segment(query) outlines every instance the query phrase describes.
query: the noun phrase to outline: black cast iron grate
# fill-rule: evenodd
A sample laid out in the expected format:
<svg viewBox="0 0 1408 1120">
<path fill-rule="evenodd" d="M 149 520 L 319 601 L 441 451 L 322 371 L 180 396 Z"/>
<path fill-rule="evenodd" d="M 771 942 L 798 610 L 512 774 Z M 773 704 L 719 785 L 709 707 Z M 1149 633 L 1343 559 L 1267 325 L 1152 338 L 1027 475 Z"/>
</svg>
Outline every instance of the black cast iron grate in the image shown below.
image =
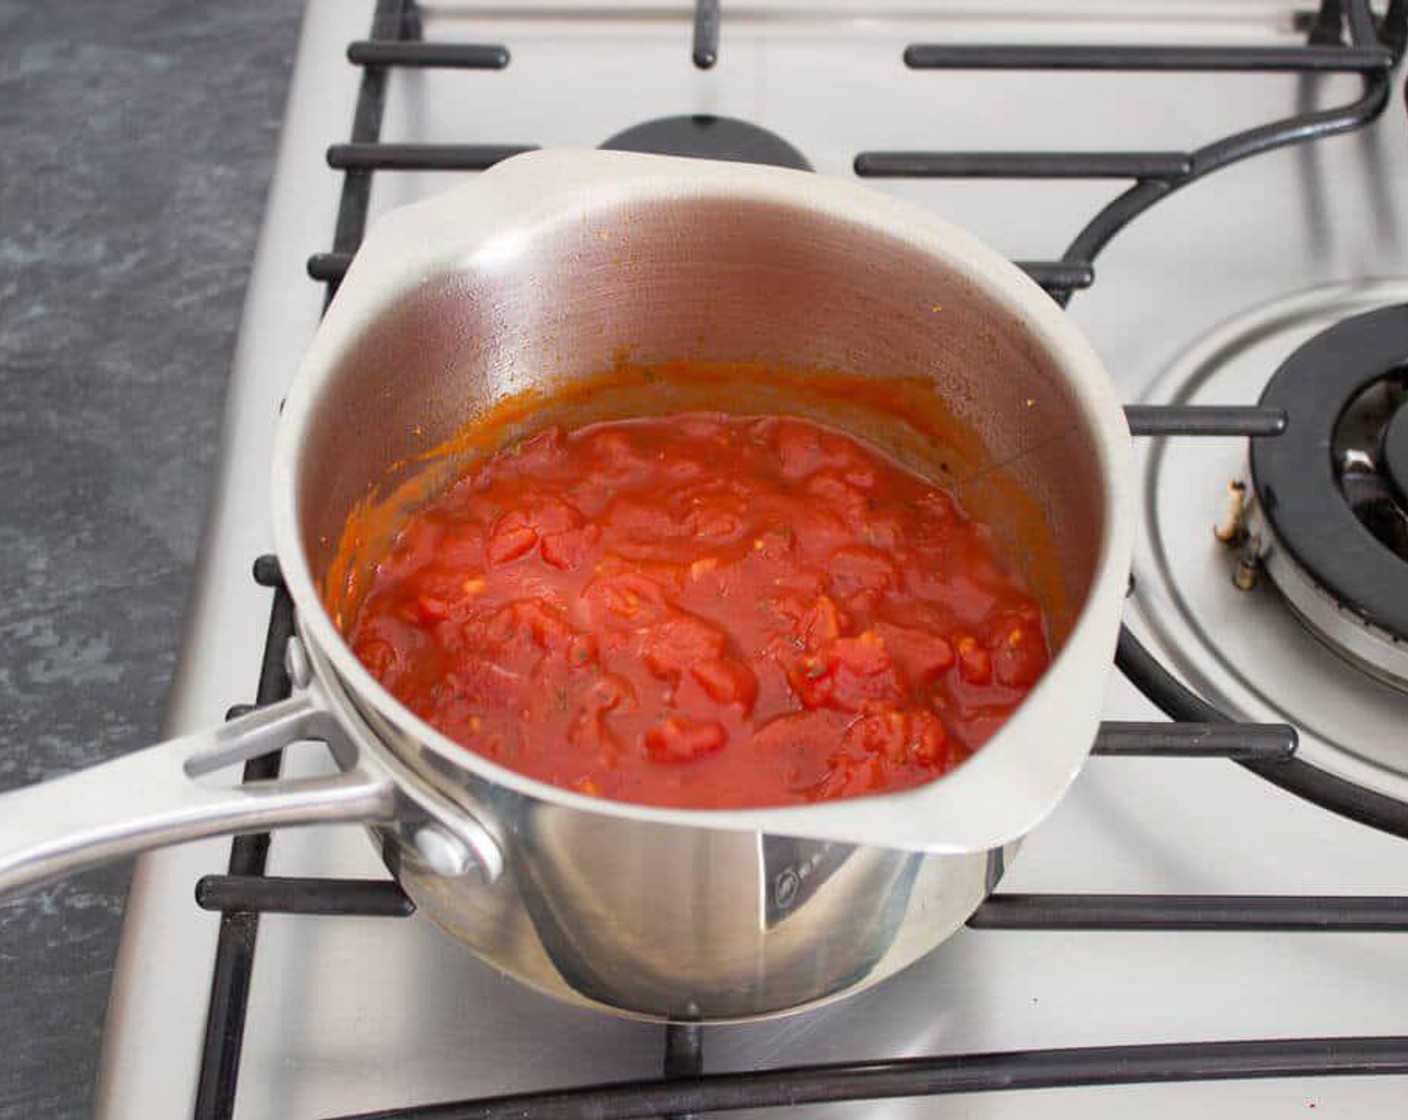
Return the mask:
<svg viewBox="0 0 1408 1120">
<path fill-rule="evenodd" d="M 950 1055 L 703 1075 L 703 1027 L 675 1024 L 664 1028 L 663 1079 L 395 1109 L 343 1120 L 520 1117 L 644 1117 L 811 1103 L 1038 1088 L 1283 1077 L 1408 1074 L 1408 1037 L 1344 1037 L 1133 1045 Z M 1204 175 L 1252 155 L 1362 127 L 1377 117 L 1388 100 L 1390 76 L 1408 33 L 1408 0 L 1392 0 L 1380 19 L 1365 0 L 1323 0 L 1318 10 L 1300 20 L 1308 45 L 1292 48 L 1041 45 L 910 45 L 902 57 L 909 68 L 1229 72 L 1355 73 L 1363 79 L 1362 96 L 1342 106 L 1296 114 L 1184 152 L 861 152 L 853 168 L 862 177 L 1128 178 L 1134 183 L 1084 225 L 1060 259 L 1021 264 L 1061 304 L 1094 282 L 1094 259 L 1116 233 L 1159 200 Z M 264 833 L 233 841 L 228 874 L 207 876 L 196 885 L 197 903 L 222 914 L 195 1109 L 196 1120 L 227 1120 L 233 1112 L 260 913 L 408 917 L 415 908 L 394 881 L 277 878 L 264 875 L 270 838 Z M 379 142 L 389 70 L 396 67 L 504 69 L 510 52 L 500 44 L 424 43 L 416 0 L 377 0 L 371 36 L 348 46 L 347 59 L 363 69 L 350 142 L 329 148 L 327 163 L 345 174 L 331 251 L 310 257 L 306 270 L 333 295 L 365 231 L 373 172 L 377 170 L 479 170 L 534 145 L 392 144 Z M 997 894 L 967 923 L 974 930 L 1103 930 L 1408 932 L 1408 897 Z M 1124 628 L 1115 663 L 1173 722 L 1102 724 L 1095 755 L 1229 759 L 1353 818 L 1408 837 L 1408 810 L 1396 802 L 1343 784 L 1297 761 L 1293 727 L 1236 723 L 1181 684 Z M 1134 435 L 1275 437 L 1285 426 L 1285 414 L 1262 407 L 1137 406 L 1125 410 Z M 293 607 L 272 556 L 255 563 L 254 578 L 274 595 L 256 703 L 268 704 L 290 694 L 282 653 L 293 632 Z M 722 18 L 718 0 L 696 0 L 691 56 L 705 70 L 718 61 Z M 270 755 L 247 764 L 246 781 L 276 777 L 280 758 Z"/>
</svg>

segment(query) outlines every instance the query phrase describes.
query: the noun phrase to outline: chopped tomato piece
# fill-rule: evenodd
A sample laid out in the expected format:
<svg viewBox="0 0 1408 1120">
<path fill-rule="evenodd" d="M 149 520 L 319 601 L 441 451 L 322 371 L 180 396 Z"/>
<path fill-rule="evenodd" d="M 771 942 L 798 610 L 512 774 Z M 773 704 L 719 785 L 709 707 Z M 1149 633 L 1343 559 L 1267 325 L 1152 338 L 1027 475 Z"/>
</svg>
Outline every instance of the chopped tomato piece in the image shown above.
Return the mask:
<svg viewBox="0 0 1408 1120">
<path fill-rule="evenodd" d="M 564 446 L 564 436 L 561 427 L 553 426 L 510 445 L 501 455 L 519 474 L 527 476 L 557 465 L 563 456 Z"/>
<path fill-rule="evenodd" d="M 875 469 L 867 464 L 860 463 L 845 467 L 842 476 L 845 482 L 854 487 L 867 491 L 876 485 L 877 477 Z"/>
<path fill-rule="evenodd" d="M 839 638 L 829 644 L 826 651 L 834 682 L 829 701 L 832 706 L 857 712 L 873 701 L 901 701 L 903 694 L 892 658 L 885 649 L 882 640 L 871 630 L 855 638 Z"/>
<path fill-rule="evenodd" d="M 1017 622 L 999 628 L 990 643 L 993 673 L 999 683 L 1007 687 L 1029 688 L 1039 679 L 1049 663 L 1045 642 L 1036 626 L 1022 622 Z"/>
<path fill-rule="evenodd" d="M 826 468 L 845 469 L 852 465 L 851 450 L 846 441 L 837 439 L 830 433 L 807 422 L 788 419 L 765 422 L 764 432 L 772 434 L 783 475 L 790 479 L 802 478 Z"/>
<path fill-rule="evenodd" d="M 542 535 L 540 549 L 543 561 L 554 568 L 561 570 L 572 571 L 583 567 L 591 558 L 601 532 L 594 526 L 582 526 Z"/>
<path fill-rule="evenodd" d="M 511 562 L 525 556 L 534 549 L 539 540 L 538 533 L 532 528 L 520 523 L 516 524 L 497 524 L 491 531 L 485 547 L 485 555 L 491 565 L 500 566 Z"/>
<path fill-rule="evenodd" d="M 655 467 L 662 476 L 676 483 L 691 481 L 704 475 L 706 471 L 704 464 L 694 458 L 675 456 L 661 453 Z"/>
<path fill-rule="evenodd" d="M 932 680 L 950 668 L 955 660 L 953 648 L 943 637 L 926 631 L 882 621 L 874 627 L 883 640 L 886 649 L 900 666 L 907 679 L 914 683 L 924 683 Z"/>
<path fill-rule="evenodd" d="M 687 525 L 689 531 L 700 540 L 715 545 L 729 544 L 737 541 L 743 536 L 747 526 L 740 512 L 725 505 L 715 502 L 707 505 L 702 504 L 692 512 Z"/>
<path fill-rule="evenodd" d="M 574 634 L 567 643 L 567 660 L 570 667 L 579 669 L 584 668 L 592 664 L 597 660 L 598 652 L 598 645 L 595 636 L 591 634 Z"/>
<path fill-rule="evenodd" d="M 746 711 L 751 710 L 757 695 L 758 685 L 754 673 L 744 664 L 732 658 L 717 658 L 693 664 L 689 670 L 691 675 L 709 697 L 720 704 L 738 704 Z"/>
<path fill-rule="evenodd" d="M 980 645 L 973 637 L 965 635 L 958 639 L 956 646 L 959 673 L 963 680 L 973 685 L 986 685 L 992 682 L 992 659 L 987 649 Z"/>
<path fill-rule="evenodd" d="M 651 672 L 662 679 L 677 680 L 681 673 L 702 662 L 717 659 L 724 650 L 726 636 L 715 627 L 693 616 L 678 612 L 671 612 L 646 632 L 641 647 L 642 659 Z"/>
<path fill-rule="evenodd" d="M 597 462 L 596 474 L 621 484 L 638 477 L 644 477 L 649 470 L 649 460 L 636 446 L 630 435 L 622 429 L 606 427 L 587 438 L 587 451 Z"/>
<path fill-rule="evenodd" d="M 619 674 L 605 673 L 596 677 L 588 693 L 591 703 L 601 711 L 634 710 L 638 707 L 636 692 L 629 680 Z"/>
<path fill-rule="evenodd" d="M 899 701 L 904 697 L 893 660 L 886 651 L 880 638 L 872 631 L 855 638 L 842 637 L 826 643 L 818 653 L 798 658 L 789 674 L 791 684 L 802 704 L 808 708 L 831 707 L 846 711 L 860 711 L 874 703 Z"/>
<path fill-rule="evenodd" d="M 726 730 L 717 722 L 696 720 L 688 717 L 671 715 L 648 731 L 645 738 L 646 747 L 652 757 L 658 761 L 674 763 L 692 762 L 722 749 L 727 741 Z"/>
<path fill-rule="evenodd" d="M 581 591 L 580 608 L 587 624 L 596 628 L 624 625 L 640 626 L 648 625 L 658 618 L 665 609 L 665 595 L 660 585 L 640 573 L 622 571 L 594 579 Z"/>
<path fill-rule="evenodd" d="M 932 712 L 922 709 L 909 714 L 909 733 L 906 744 L 909 760 L 931 766 L 942 766 L 945 761 L 948 733 L 943 721 Z"/>
<path fill-rule="evenodd" d="M 890 557 L 876 549 L 863 546 L 853 546 L 837 550 L 830 559 L 828 569 L 832 586 L 838 595 L 845 598 L 864 592 L 884 593 L 899 585 L 898 571 Z"/>
<path fill-rule="evenodd" d="M 848 483 L 840 476 L 830 471 L 822 471 L 810 476 L 805 485 L 805 490 L 815 498 L 819 499 L 851 529 L 863 522 L 869 510 L 866 494 Z"/>
<path fill-rule="evenodd" d="M 846 739 L 869 753 L 880 755 L 893 765 L 910 764 L 931 767 L 944 765 L 947 753 L 947 731 L 941 719 L 932 712 L 922 709 L 910 711 L 891 710 L 865 716 L 848 730 Z"/>
<path fill-rule="evenodd" d="M 420 622 L 433 624 L 442 621 L 449 617 L 451 607 L 443 600 L 433 595 L 423 594 L 416 597 L 414 604 L 415 615 Z"/>
<path fill-rule="evenodd" d="M 815 708 L 827 705 L 835 686 L 832 668 L 823 657 L 814 655 L 801 658 L 795 665 L 793 672 L 789 674 L 793 688 L 804 706 L 810 708 Z"/>
<path fill-rule="evenodd" d="M 572 504 L 562 498 L 550 495 L 535 494 L 525 501 L 523 515 L 527 525 L 542 537 L 565 532 L 580 527 L 583 521 L 580 511 Z"/>
<path fill-rule="evenodd" d="M 823 595 L 817 598 L 803 614 L 799 623 L 799 630 L 807 648 L 818 649 L 825 643 L 839 637 L 846 623 L 841 612 L 830 597 Z"/>
<path fill-rule="evenodd" d="M 542 649 L 563 648 L 574 631 L 560 614 L 539 600 L 517 600 L 503 607 L 491 617 L 487 631 L 491 640 L 507 641 L 516 636 L 526 637 Z"/>
</svg>

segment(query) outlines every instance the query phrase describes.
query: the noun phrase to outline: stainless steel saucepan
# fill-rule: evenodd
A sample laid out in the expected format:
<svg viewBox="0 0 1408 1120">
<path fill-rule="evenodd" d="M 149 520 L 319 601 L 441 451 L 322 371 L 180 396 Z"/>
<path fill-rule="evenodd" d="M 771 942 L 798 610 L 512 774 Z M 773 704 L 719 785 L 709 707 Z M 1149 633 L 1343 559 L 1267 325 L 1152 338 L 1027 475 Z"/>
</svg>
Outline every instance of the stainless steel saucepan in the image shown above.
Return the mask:
<svg viewBox="0 0 1408 1120">
<path fill-rule="evenodd" d="M 561 998 L 638 1017 L 695 1021 L 745 1019 L 797 1009 L 872 985 L 926 953 L 959 926 L 991 891 L 1022 836 L 1052 811 L 1093 744 L 1125 588 L 1131 543 L 1130 444 L 1122 413 L 1099 359 L 1049 298 L 1006 260 L 926 212 L 839 180 L 795 172 L 617 153 L 544 152 L 515 157 L 463 187 L 385 218 L 366 240 L 314 340 L 287 400 L 275 450 L 273 516 L 277 550 L 298 615 L 299 639 L 290 651 L 294 696 L 223 726 L 0 797 L 0 891 L 10 891 L 136 850 L 217 834 L 344 820 L 369 823 L 390 868 L 421 911 L 506 973 Z M 465 751 L 413 715 L 374 680 L 345 645 L 319 594 L 350 511 L 499 400 L 532 389 L 544 400 L 624 360 L 645 367 L 674 360 L 753 362 L 924 384 L 980 445 L 980 457 L 955 475 L 961 493 L 980 504 L 983 481 L 1010 475 L 1040 511 L 1058 577 L 1040 593 L 1060 619 L 1055 661 L 1027 700 L 980 753 L 940 781 L 907 792 L 800 807 L 702 812 L 606 802 L 530 780 Z M 197 780 L 211 772 L 302 739 L 325 740 L 340 771 L 333 777 L 218 787 Z M 914 460 L 915 433 L 902 418 L 862 425 L 864 436 Z M 769 392 L 763 376 L 723 407 L 754 408 Z"/>
</svg>

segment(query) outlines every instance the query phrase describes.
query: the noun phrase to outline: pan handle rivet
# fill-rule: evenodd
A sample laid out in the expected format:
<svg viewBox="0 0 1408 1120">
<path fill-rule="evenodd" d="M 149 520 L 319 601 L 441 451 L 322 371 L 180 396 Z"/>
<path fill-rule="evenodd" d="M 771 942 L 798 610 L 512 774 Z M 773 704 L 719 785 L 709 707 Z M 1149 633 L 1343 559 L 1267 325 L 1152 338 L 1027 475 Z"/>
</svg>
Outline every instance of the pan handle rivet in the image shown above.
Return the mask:
<svg viewBox="0 0 1408 1120">
<path fill-rule="evenodd" d="M 307 687 L 312 678 L 312 671 L 307 652 L 299 638 L 291 637 L 285 647 L 284 662 L 285 669 L 293 686 L 300 689 Z"/>
<path fill-rule="evenodd" d="M 433 823 L 426 823 L 417 828 L 412 837 L 412 843 L 418 855 L 429 869 L 442 876 L 457 877 L 465 874 L 477 864 L 473 856 L 465 844 L 440 825 Z"/>
</svg>

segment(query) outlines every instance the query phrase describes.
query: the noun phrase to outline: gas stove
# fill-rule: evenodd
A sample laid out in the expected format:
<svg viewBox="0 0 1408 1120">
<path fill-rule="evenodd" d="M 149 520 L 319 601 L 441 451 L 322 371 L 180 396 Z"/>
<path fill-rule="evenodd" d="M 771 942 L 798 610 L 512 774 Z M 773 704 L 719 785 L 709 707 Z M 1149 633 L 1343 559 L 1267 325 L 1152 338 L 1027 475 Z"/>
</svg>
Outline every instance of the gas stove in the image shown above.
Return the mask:
<svg viewBox="0 0 1408 1120">
<path fill-rule="evenodd" d="M 1408 1082 L 1408 716 L 1394 594 L 1375 600 L 1356 569 L 1333 572 L 1341 541 L 1401 559 L 1402 357 L 1358 375 L 1340 368 L 1341 332 L 1377 315 L 1391 334 L 1408 298 L 1408 132 L 1395 67 L 1408 5 L 1192 2 L 863 5 L 791 0 L 746 5 L 364 3 L 312 0 L 305 18 L 282 145 L 236 353 L 217 488 L 167 730 L 207 727 L 232 706 L 279 697 L 291 617 L 270 552 L 268 464 L 280 399 L 368 221 L 530 146 L 623 147 L 779 162 L 852 178 L 927 206 L 1022 263 L 1091 337 L 1129 404 L 1145 501 L 1130 600 L 1098 752 L 1054 815 L 1037 829 L 971 926 L 895 978 L 826 1008 L 752 1025 L 658 1027 L 559 1004 L 502 977 L 410 910 L 359 828 L 322 829 L 185 846 L 144 857 L 134 880 L 105 1038 L 97 1114 L 108 1118 L 417 1116 L 433 1102 L 482 1101 L 435 1115 L 656 1115 L 827 1100 L 826 1114 L 880 1116 L 1379 1115 L 1399 1113 Z M 1327 459 L 1309 517 L 1296 518 L 1306 425 Z M 1301 405 L 1341 380 L 1334 417 Z M 1295 372 L 1318 348 L 1332 351 L 1324 377 Z M 284 772 L 315 772 L 325 761 L 290 750 Z"/>
</svg>

